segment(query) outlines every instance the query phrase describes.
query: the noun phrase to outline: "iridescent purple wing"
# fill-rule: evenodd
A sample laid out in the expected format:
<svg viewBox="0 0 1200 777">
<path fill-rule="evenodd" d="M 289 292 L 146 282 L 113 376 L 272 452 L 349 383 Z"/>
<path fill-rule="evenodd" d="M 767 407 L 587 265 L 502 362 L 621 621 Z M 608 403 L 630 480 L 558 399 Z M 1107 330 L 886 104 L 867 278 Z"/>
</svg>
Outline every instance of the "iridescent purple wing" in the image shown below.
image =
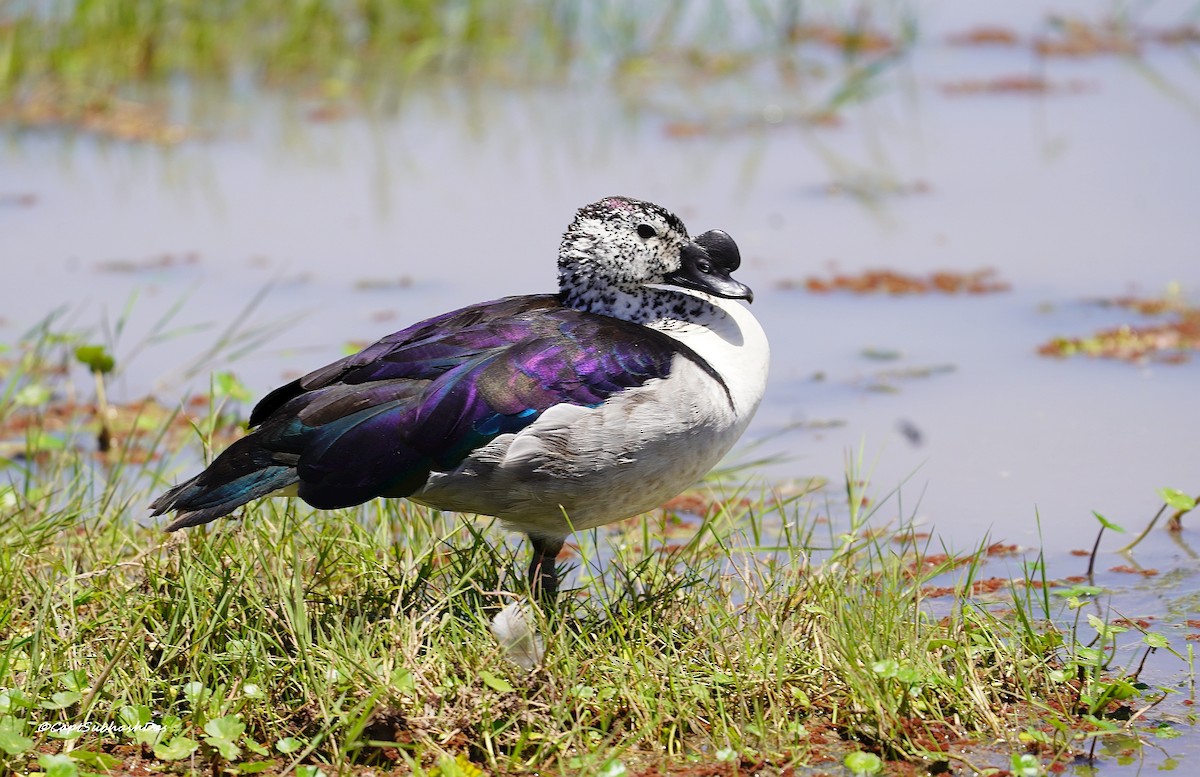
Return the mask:
<svg viewBox="0 0 1200 777">
<path fill-rule="evenodd" d="M 259 445 L 278 456 L 295 456 L 302 498 L 319 508 L 353 505 L 381 495 L 404 496 L 420 488 L 431 472 L 452 469 L 474 450 L 503 434 L 518 432 L 555 404 L 596 406 L 625 390 L 668 375 L 676 355 L 699 358 L 663 333 L 629 322 L 561 307 L 554 296 L 511 297 L 463 309 L 418 324 L 272 392 L 254 410 L 251 419 Z"/>
</svg>

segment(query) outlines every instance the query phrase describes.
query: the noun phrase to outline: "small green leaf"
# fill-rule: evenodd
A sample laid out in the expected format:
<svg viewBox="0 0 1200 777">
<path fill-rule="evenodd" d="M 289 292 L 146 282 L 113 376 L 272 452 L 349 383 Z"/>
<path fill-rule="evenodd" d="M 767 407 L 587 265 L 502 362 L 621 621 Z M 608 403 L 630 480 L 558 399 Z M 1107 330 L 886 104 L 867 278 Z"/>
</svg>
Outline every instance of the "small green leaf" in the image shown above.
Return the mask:
<svg viewBox="0 0 1200 777">
<path fill-rule="evenodd" d="M 143 727 L 135 729 L 132 733 L 135 742 L 141 745 L 155 747 L 167 736 L 168 732 L 166 728 L 160 725 L 143 724 Z"/>
<path fill-rule="evenodd" d="M 596 694 L 596 688 L 583 684 L 577 684 L 567 689 L 567 695 L 580 700 L 589 700 L 595 698 Z"/>
<path fill-rule="evenodd" d="M 253 399 L 253 395 L 234 373 L 227 371 L 213 373 L 212 380 L 212 392 L 214 397 L 220 399 L 226 398 L 239 402 L 247 402 Z"/>
<path fill-rule="evenodd" d="M 156 757 L 163 760 L 181 760 L 190 756 L 199 746 L 198 742 L 184 736 L 177 736 L 167 742 L 161 742 L 155 745 L 153 750 Z"/>
<path fill-rule="evenodd" d="M 226 760 L 234 760 L 240 755 L 241 750 L 236 743 L 245 730 L 245 724 L 235 715 L 228 715 L 208 721 L 203 728 L 207 736 L 204 741 L 209 745 L 217 749 Z"/>
<path fill-rule="evenodd" d="M 261 761 L 241 763 L 237 767 L 237 771 L 241 774 L 251 774 L 263 772 L 275 766 L 275 761 L 270 760 Z"/>
<path fill-rule="evenodd" d="M 900 669 L 899 663 L 894 659 L 884 659 L 871 664 L 871 671 L 882 678 L 891 678 L 896 676 Z"/>
<path fill-rule="evenodd" d="M 24 735 L 26 722 L 11 716 L 4 716 L 0 721 L 0 748 L 9 755 L 19 755 L 29 750 L 33 745 L 33 741 Z"/>
<path fill-rule="evenodd" d="M 94 372 L 105 374 L 111 372 L 115 365 L 115 359 L 103 345 L 87 344 L 75 347 L 74 355 L 77 360 Z"/>
<path fill-rule="evenodd" d="M 1117 679 L 1106 685 L 1107 693 L 1111 698 L 1119 700 L 1124 700 L 1138 696 L 1139 692 L 1135 686 L 1125 680 Z"/>
<path fill-rule="evenodd" d="M 1169 645 L 1167 638 L 1160 634 L 1149 632 L 1143 635 L 1143 642 L 1150 647 L 1155 648 L 1167 648 Z"/>
<path fill-rule="evenodd" d="M 27 384 L 17 391 L 13 397 L 13 402 L 16 406 L 25 407 L 37 407 L 45 405 L 51 398 L 52 394 L 49 388 L 38 384 Z"/>
<path fill-rule="evenodd" d="M 1089 623 L 1098 633 L 1102 639 L 1109 639 L 1118 634 L 1128 631 L 1128 628 L 1107 623 L 1096 615 L 1088 614 L 1087 616 Z"/>
<path fill-rule="evenodd" d="M 483 771 L 469 760 L 466 754 L 460 754 L 453 759 L 446 755 L 440 759 L 437 766 L 429 772 L 430 777 L 482 777 Z"/>
<path fill-rule="evenodd" d="M 1103 593 L 1104 589 L 1098 586 L 1086 585 L 1081 584 L 1055 591 L 1055 595 L 1064 598 L 1074 597 L 1093 596 Z"/>
<path fill-rule="evenodd" d="M 1125 532 L 1124 528 L 1110 521 L 1096 511 L 1092 511 L 1093 516 L 1099 521 L 1104 528 L 1121 533 Z"/>
<path fill-rule="evenodd" d="M 1011 758 L 1012 772 L 1017 777 L 1040 777 L 1044 772 L 1036 755 L 1026 753 L 1021 754 L 1013 754 Z"/>
<path fill-rule="evenodd" d="M 208 736 L 204 738 L 204 742 L 218 751 L 223 758 L 230 761 L 235 761 L 241 756 L 241 749 L 236 742 L 222 738 Z"/>
<path fill-rule="evenodd" d="M 78 777 L 78 766 L 70 756 L 58 754 L 43 754 L 38 757 L 38 763 L 46 777 Z"/>
<path fill-rule="evenodd" d="M 98 752 L 78 749 L 71 752 L 71 756 L 80 762 L 92 768 L 106 771 L 110 771 L 121 765 L 121 760 L 109 754 Z"/>
<path fill-rule="evenodd" d="M 878 773 L 882 770 L 883 764 L 879 756 L 875 754 L 860 751 L 848 754 L 844 760 L 844 764 L 849 771 L 856 775 L 869 775 Z"/>
<path fill-rule="evenodd" d="M 297 777 L 328 777 L 318 766 L 303 764 L 296 766 L 295 773 Z"/>
<path fill-rule="evenodd" d="M 246 724 L 241 722 L 241 718 L 235 715 L 223 715 L 204 724 L 204 733 L 210 736 L 215 736 L 219 739 L 234 740 L 246 732 Z"/>
<path fill-rule="evenodd" d="M 197 681 L 192 681 L 183 685 L 181 690 L 185 698 L 192 707 L 194 709 L 204 702 L 209 695 L 208 689 L 201 683 Z"/>
<path fill-rule="evenodd" d="M 261 756 L 270 756 L 270 749 L 264 746 L 247 737 L 243 741 L 243 745 L 249 750 L 254 753 Z"/>
<path fill-rule="evenodd" d="M 73 705 L 82 698 L 82 694 L 76 691 L 61 691 L 52 694 L 50 701 L 41 702 L 40 707 L 49 710 L 55 710 L 64 709 Z"/>
<path fill-rule="evenodd" d="M 1156 738 L 1163 739 L 1173 739 L 1181 736 L 1182 732 L 1168 723 L 1163 722 L 1153 729 Z"/>
<path fill-rule="evenodd" d="M 411 692 L 415 690 L 415 680 L 410 670 L 406 668 L 396 668 L 391 674 L 390 678 L 393 689 L 400 692 Z"/>
<path fill-rule="evenodd" d="M 139 705 L 136 707 L 127 705 L 120 708 L 118 712 L 118 717 L 121 724 L 130 728 L 138 728 L 150 722 L 152 716 L 149 707 L 145 705 Z"/>
<path fill-rule="evenodd" d="M 605 762 L 597 773 L 597 777 L 624 777 L 628 772 L 627 767 L 619 760 L 613 759 Z"/>
<path fill-rule="evenodd" d="M 1018 734 L 1018 740 L 1024 743 L 1028 743 L 1032 742 L 1044 744 L 1048 744 L 1051 740 L 1049 735 L 1045 732 L 1032 728 L 1028 728 Z"/>
<path fill-rule="evenodd" d="M 481 670 L 478 675 L 488 687 L 499 692 L 512 692 L 516 689 L 505 680 L 486 670 Z"/>
<path fill-rule="evenodd" d="M 62 438 L 44 430 L 30 429 L 27 435 L 26 447 L 30 452 L 47 451 L 56 451 L 65 449 L 66 445 Z"/>
<path fill-rule="evenodd" d="M 18 689 L 9 689 L 4 691 L 0 692 L 0 713 L 7 713 L 19 708 L 29 708 L 33 706 L 33 701 Z"/>
<path fill-rule="evenodd" d="M 89 681 L 85 672 L 81 670 L 76 670 L 65 673 L 62 677 L 62 685 L 69 691 L 83 692 L 89 689 L 90 685 Z"/>
<path fill-rule="evenodd" d="M 1177 510 L 1185 511 L 1190 511 L 1196 507 L 1196 502 L 1194 498 L 1187 494 L 1178 490 L 1170 488 L 1161 488 L 1157 491 L 1165 503 Z"/>
<path fill-rule="evenodd" d="M 294 737 L 287 737 L 278 740 L 275 744 L 275 748 L 280 752 L 284 754 L 289 754 L 298 751 L 304 746 L 302 741 Z"/>
</svg>

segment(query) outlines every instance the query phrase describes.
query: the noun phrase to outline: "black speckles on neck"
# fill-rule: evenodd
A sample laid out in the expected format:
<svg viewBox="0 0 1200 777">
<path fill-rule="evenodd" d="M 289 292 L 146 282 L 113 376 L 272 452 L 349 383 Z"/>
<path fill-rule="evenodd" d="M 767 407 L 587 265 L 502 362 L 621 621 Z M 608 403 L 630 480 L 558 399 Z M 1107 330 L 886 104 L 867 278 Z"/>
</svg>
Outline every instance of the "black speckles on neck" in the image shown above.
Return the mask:
<svg viewBox="0 0 1200 777">
<path fill-rule="evenodd" d="M 654 324 L 661 328 L 672 328 L 677 325 L 709 322 L 727 315 L 716 304 L 698 294 L 662 288 L 640 287 L 630 292 L 609 287 L 604 289 L 590 288 L 564 291 L 562 298 L 565 305 L 573 308 L 642 324 Z"/>
</svg>

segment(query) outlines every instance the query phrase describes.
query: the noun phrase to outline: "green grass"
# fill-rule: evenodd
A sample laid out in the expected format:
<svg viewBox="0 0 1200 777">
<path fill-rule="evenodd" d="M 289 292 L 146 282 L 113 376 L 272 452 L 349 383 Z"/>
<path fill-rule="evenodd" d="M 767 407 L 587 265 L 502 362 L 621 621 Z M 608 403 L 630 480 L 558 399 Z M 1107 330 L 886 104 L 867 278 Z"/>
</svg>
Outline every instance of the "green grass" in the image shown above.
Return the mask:
<svg viewBox="0 0 1200 777">
<path fill-rule="evenodd" d="M 85 402 L 52 434 L 43 429 L 64 397 L 81 394 L 68 367 L 80 337 L 51 335 L 44 326 L 0 356 L 5 397 L 45 398 L 44 405 L 6 401 L 0 409 L 0 440 L 22 435 L 27 447 L 0 460 L 0 765 L 55 774 L 147 767 L 233 773 L 383 769 L 431 774 L 519 773 L 618 774 L 697 763 L 776 774 L 790 766 L 847 764 L 867 774 L 884 761 L 984 770 L 1003 764 L 1029 773 L 1087 751 L 1093 739 L 1129 732 L 1119 721 L 1160 694 L 1113 664 L 1121 628 L 1084 612 L 1099 591 L 1080 587 L 1052 596 L 1039 559 L 997 599 L 970 595 L 987 562 L 987 551 L 936 559 L 913 542 L 872 527 L 890 507 L 866 508 L 855 465 L 850 465 L 844 507 L 827 493 L 780 500 L 764 489 L 720 490 L 705 518 L 658 513 L 580 538 L 580 591 L 564 597 L 561 618 L 542 626 L 548 647 L 543 665 L 528 673 L 507 660 L 489 631 L 489 619 L 524 588 L 525 549 L 474 523 L 397 501 L 376 501 L 355 509 L 315 512 L 296 502 L 266 500 L 241 511 L 240 518 L 169 536 L 146 522 L 145 504 L 177 476 L 168 449 L 184 447 L 183 461 L 198 461 L 218 416 L 210 405 L 187 436 L 174 414 L 115 430 L 108 455 L 86 451 L 97 427 Z M 926 601 L 929 581 L 951 577 L 958 592 L 952 604 Z M 1146 646 L 1166 647 L 1160 636 L 1146 634 Z"/>
</svg>

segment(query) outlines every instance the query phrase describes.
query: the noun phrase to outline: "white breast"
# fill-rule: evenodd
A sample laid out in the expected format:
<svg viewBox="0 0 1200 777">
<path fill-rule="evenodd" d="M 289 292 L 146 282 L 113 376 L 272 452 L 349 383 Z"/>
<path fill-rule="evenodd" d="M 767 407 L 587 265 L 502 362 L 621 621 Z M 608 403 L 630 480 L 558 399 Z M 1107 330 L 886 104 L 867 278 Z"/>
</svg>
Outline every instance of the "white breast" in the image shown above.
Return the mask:
<svg viewBox="0 0 1200 777">
<path fill-rule="evenodd" d="M 733 398 L 736 415 L 748 424 L 764 394 L 769 365 L 769 345 L 764 331 L 749 309 L 739 302 L 720 299 L 696 292 L 680 292 L 681 296 L 686 293 L 706 303 L 701 313 L 688 321 L 668 320 L 653 322 L 649 325 L 663 331 L 691 348 L 722 377 Z"/>
</svg>

